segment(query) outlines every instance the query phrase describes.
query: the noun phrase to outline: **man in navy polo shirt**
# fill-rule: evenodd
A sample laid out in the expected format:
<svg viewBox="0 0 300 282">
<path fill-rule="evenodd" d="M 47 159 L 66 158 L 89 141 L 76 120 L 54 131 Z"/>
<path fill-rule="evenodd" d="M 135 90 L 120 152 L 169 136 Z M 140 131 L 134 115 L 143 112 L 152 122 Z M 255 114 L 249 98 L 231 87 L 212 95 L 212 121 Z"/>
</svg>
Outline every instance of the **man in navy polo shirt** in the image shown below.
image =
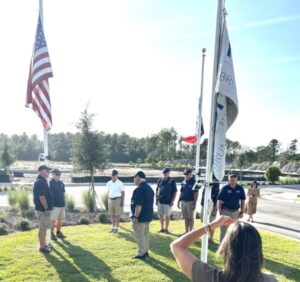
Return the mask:
<svg viewBox="0 0 300 282">
<path fill-rule="evenodd" d="M 185 221 L 185 233 L 187 233 L 193 230 L 196 212 L 196 204 L 198 197 L 198 190 L 193 190 L 193 189 L 195 182 L 196 182 L 191 169 L 185 169 L 184 174 L 184 181 L 182 182 L 182 186 L 180 192 L 181 192 L 178 204 L 178 208 L 181 209 L 182 215 Z M 181 203 L 181 207 L 180 206 Z"/>
<path fill-rule="evenodd" d="M 137 187 L 133 192 L 131 200 L 132 225 L 133 227 L 135 237 L 137 242 L 137 246 L 138 254 L 132 258 L 136 259 L 144 259 L 150 256 L 148 252 L 149 248 L 149 225 L 153 218 L 154 191 L 151 187 L 146 181 L 146 176 L 144 172 L 138 171 L 134 177 L 134 182 Z"/>
<path fill-rule="evenodd" d="M 224 215 L 229 216 L 234 219 L 243 218 L 243 213 L 246 196 L 245 197 L 245 192 L 243 187 L 237 184 L 237 174 L 230 174 L 228 180 L 228 184 L 222 188 L 218 196 L 218 207 L 220 215 Z M 228 228 L 222 226 L 220 236 L 220 242 L 222 242 Z"/>
<path fill-rule="evenodd" d="M 176 197 L 177 191 L 176 183 L 170 176 L 170 169 L 168 168 L 164 168 L 162 172 L 163 174 L 162 178 L 160 178 L 157 184 L 156 195 L 156 199 L 157 211 L 160 218 L 161 228 L 159 232 L 160 233 L 164 233 L 169 234 L 169 227 L 171 211 Z"/>
<path fill-rule="evenodd" d="M 50 218 L 51 212 L 53 208 L 53 197 L 48 184 L 47 180 L 49 176 L 49 172 L 50 168 L 45 165 L 41 165 L 38 169 L 38 174 L 37 178 L 34 183 L 33 188 L 33 200 L 35 208 L 35 212 L 37 217 L 39 221 L 39 229 L 38 236 L 40 244 L 40 248 L 39 250 L 43 253 L 49 253 L 50 249 L 46 245 L 46 235 L 47 229 L 51 229 L 51 222 Z"/>
<path fill-rule="evenodd" d="M 51 215 L 52 226 L 51 229 L 51 239 L 55 241 L 57 241 L 57 237 L 60 238 L 65 238 L 65 237 L 61 231 L 62 221 L 65 220 L 65 187 L 64 183 L 60 180 L 61 175 L 61 171 L 59 169 L 55 169 L 53 170 L 52 171 L 52 178 L 50 181 L 50 189 L 52 193 L 54 202 L 54 206 Z M 54 230 L 56 228 L 56 235 L 55 237 Z"/>
</svg>

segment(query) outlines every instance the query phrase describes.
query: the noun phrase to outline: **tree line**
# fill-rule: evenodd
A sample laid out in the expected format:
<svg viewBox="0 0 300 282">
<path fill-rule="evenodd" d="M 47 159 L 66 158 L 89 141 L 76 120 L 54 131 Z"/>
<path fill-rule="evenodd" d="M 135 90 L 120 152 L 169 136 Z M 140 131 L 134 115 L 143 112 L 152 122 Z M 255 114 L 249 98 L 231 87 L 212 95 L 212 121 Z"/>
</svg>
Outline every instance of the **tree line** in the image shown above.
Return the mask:
<svg viewBox="0 0 300 282">
<path fill-rule="evenodd" d="M 188 145 L 183 142 L 183 137 L 173 128 L 165 128 L 155 134 L 140 138 L 133 137 L 126 133 L 116 134 L 106 134 L 103 132 L 93 131 L 98 141 L 90 146 L 101 147 L 101 154 L 105 157 L 106 162 L 123 163 L 145 163 L 156 164 L 159 162 L 185 160 L 194 160 L 196 151 L 196 145 Z M 228 164 L 236 164 L 241 167 L 254 163 L 260 163 L 266 161 L 280 161 L 285 162 L 296 161 L 300 161 L 300 155 L 297 151 L 298 147 L 298 139 L 292 140 L 286 149 L 282 148 L 281 143 L 276 139 L 272 139 L 268 144 L 252 148 L 245 147 L 237 141 L 228 140 L 226 141 L 227 147 L 227 151 L 226 160 Z M 8 136 L 4 134 L 0 134 L 0 146 L 1 166 L 6 167 L 7 161 L 10 165 L 13 160 L 21 160 L 28 161 L 37 160 L 40 153 L 43 152 L 43 142 L 34 135 L 28 136 L 25 132 L 24 134 Z M 51 160 L 67 162 L 72 161 L 75 150 L 78 150 L 77 142 L 84 133 L 84 128 L 79 128 L 79 133 L 59 133 L 49 134 L 49 156 Z M 201 148 L 200 156 L 203 161 L 206 158 L 207 148 L 207 139 L 204 139 Z M 91 123 L 88 130 L 92 127 Z M 86 145 L 82 142 L 81 146 Z"/>
</svg>

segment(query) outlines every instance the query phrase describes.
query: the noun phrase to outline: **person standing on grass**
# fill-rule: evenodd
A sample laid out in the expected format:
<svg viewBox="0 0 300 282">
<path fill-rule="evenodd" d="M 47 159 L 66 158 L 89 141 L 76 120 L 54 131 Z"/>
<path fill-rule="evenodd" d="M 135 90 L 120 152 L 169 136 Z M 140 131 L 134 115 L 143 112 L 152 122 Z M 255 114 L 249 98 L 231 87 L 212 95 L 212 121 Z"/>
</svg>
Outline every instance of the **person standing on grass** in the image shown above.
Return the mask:
<svg viewBox="0 0 300 282">
<path fill-rule="evenodd" d="M 157 184 L 156 195 L 156 202 L 158 214 L 160 218 L 161 228 L 159 232 L 160 233 L 164 233 L 169 234 L 169 227 L 171 210 L 175 200 L 177 192 L 177 189 L 175 181 L 170 177 L 170 169 L 168 168 L 164 168 L 162 172 L 163 176 L 159 180 Z"/>
<path fill-rule="evenodd" d="M 217 179 L 213 175 L 213 182 L 211 186 L 211 198 L 213 205 L 213 207 L 211 213 L 209 217 L 209 222 L 212 222 L 216 217 L 218 208 L 217 207 L 217 200 L 220 190 L 220 184 Z M 205 189 L 203 189 L 201 203 L 201 219 L 203 223 L 203 213 L 204 203 L 205 193 Z M 213 243 L 214 232 L 213 230 L 208 233 L 210 233 L 209 240 L 208 238 L 209 243 Z"/>
<path fill-rule="evenodd" d="M 263 264 L 262 239 L 258 231 L 251 225 L 245 222 L 237 221 L 228 216 L 222 216 L 212 222 L 185 235 L 175 240 L 171 245 L 171 250 L 179 265 L 182 270 L 191 281 L 196 282 L 276 282 L 276 277 L 272 274 L 262 272 Z M 188 249 L 190 246 L 206 233 L 217 228 L 224 226 L 227 228 L 230 224 L 228 231 L 220 247 L 218 252 L 224 256 L 224 267 L 222 271 L 196 258 Z"/>
<path fill-rule="evenodd" d="M 196 212 L 196 205 L 198 197 L 198 190 L 193 190 L 193 189 L 195 182 L 196 182 L 191 169 L 185 169 L 184 174 L 184 180 L 182 183 L 181 192 L 177 207 L 178 206 L 179 210 L 181 208 L 182 215 L 185 221 L 185 233 L 189 233 L 188 232 L 193 230 Z"/>
<path fill-rule="evenodd" d="M 253 214 L 255 214 L 257 209 L 257 200 L 259 196 L 260 198 L 260 189 L 258 189 L 258 183 L 255 181 L 253 181 L 247 193 L 248 199 L 246 203 L 245 209 L 245 213 L 249 215 L 248 219 L 246 220 L 249 221 L 254 222 L 253 218 Z"/>
<path fill-rule="evenodd" d="M 50 218 L 51 212 L 53 208 L 53 197 L 48 184 L 47 180 L 49 176 L 49 172 L 50 168 L 45 165 L 43 165 L 38 168 L 38 174 L 37 178 L 34 183 L 33 188 L 33 200 L 35 208 L 35 212 L 37 217 L 39 221 L 39 230 L 38 235 L 40 246 L 39 250 L 46 254 L 50 252 L 50 248 L 47 247 L 46 242 L 46 235 L 47 229 L 51 229 L 51 222 Z"/>
<path fill-rule="evenodd" d="M 218 204 L 219 214 L 228 216 L 234 219 L 242 218 L 244 209 L 246 196 L 245 197 L 245 192 L 243 187 L 237 184 L 237 174 L 229 174 L 228 180 L 228 184 L 222 188 L 218 196 Z M 222 242 L 227 230 L 227 226 L 222 226 L 220 234 L 220 242 Z"/>
<path fill-rule="evenodd" d="M 123 211 L 125 195 L 124 186 L 122 182 L 118 179 L 118 171 L 113 169 L 111 179 L 106 185 L 108 192 L 109 201 L 108 205 L 109 213 L 111 217 L 112 225 L 111 233 L 119 233 L 118 229 L 120 220 L 120 216 L 122 215 Z"/>
<path fill-rule="evenodd" d="M 146 174 L 142 171 L 138 171 L 134 177 L 134 184 L 138 186 L 133 192 L 131 200 L 131 211 L 132 225 L 137 244 L 137 255 L 132 258 L 134 259 L 146 259 L 149 255 L 149 225 L 153 218 L 154 191 L 151 187 L 146 181 Z"/>
<path fill-rule="evenodd" d="M 64 183 L 60 180 L 61 174 L 60 170 L 59 169 L 56 169 L 52 170 L 52 178 L 50 181 L 50 189 L 52 193 L 54 202 L 54 206 L 51 215 L 52 226 L 51 227 L 51 240 L 57 241 L 57 237 L 60 238 L 65 238 L 64 234 L 61 231 L 62 221 L 65 220 L 65 187 Z M 56 227 L 56 235 L 54 234 L 54 230 Z"/>
</svg>

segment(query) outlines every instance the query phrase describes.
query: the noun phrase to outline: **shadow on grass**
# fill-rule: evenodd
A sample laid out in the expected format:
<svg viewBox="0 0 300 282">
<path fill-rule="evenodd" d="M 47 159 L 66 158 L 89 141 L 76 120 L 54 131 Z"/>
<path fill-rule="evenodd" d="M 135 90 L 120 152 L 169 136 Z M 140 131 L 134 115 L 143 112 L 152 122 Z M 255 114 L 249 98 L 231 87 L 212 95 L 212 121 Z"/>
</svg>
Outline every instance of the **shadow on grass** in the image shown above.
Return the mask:
<svg viewBox="0 0 300 282">
<path fill-rule="evenodd" d="M 176 238 L 182 236 L 178 234 L 170 234 L 166 235 L 164 234 L 160 234 L 150 233 L 150 251 L 151 251 L 161 256 L 167 257 L 168 258 L 173 257 L 173 256 L 170 250 L 170 245 Z M 121 226 L 120 228 L 127 232 L 127 233 L 122 232 L 119 236 L 122 237 L 131 242 L 136 243 L 136 241 L 133 232 L 129 229 Z M 211 243 L 213 244 L 209 244 L 209 250 L 213 252 L 217 252 L 219 245 L 215 243 Z M 197 247 L 201 248 L 201 240 L 194 242 L 194 246 Z"/>
<path fill-rule="evenodd" d="M 44 255 L 45 259 L 55 268 L 59 276 L 61 281 L 72 281 L 89 282 L 89 280 L 69 261 L 58 251 L 56 249 L 52 250 L 59 256 L 59 260 L 58 258 L 51 255 Z"/>
<path fill-rule="evenodd" d="M 71 258 L 74 265 L 67 261 L 67 265 L 62 267 L 58 268 L 57 267 L 58 273 L 61 268 L 65 276 L 65 268 L 72 266 L 77 272 L 82 273 L 97 280 L 103 279 L 107 279 L 108 281 L 115 282 L 119 282 L 119 280 L 112 277 L 111 272 L 111 268 L 103 261 L 97 257 L 92 253 L 78 246 L 72 244 L 66 240 L 61 240 L 63 242 L 57 241 L 57 245 L 63 249 Z M 74 281 L 91 281 L 82 275 L 83 280 L 72 279 Z M 61 265 L 65 265 L 63 264 L 60 262 Z M 55 264 L 52 265 L 56 267 Z"/>
<path fill-rule="evenodd" d="M 300 273 L 299 265 L 294 267 L 296 268 L 280 263 L 270 259 L 266 259 L 265 257 L 265 267 L 271 272 L 276 275 L 276 274 L 281 275 L 288 279 L 294 280 L 295 281 L 299 281 Z"/>
<path fill-rule="evenodd" d="M 171 279 L 171 281 L 190 281 L 183 273 L 178 271 L 172 267 L 152 257 L 142 261 L 146 264 L 147 264 L 156 270 L 160 272 L 166 276 L 167 277 Z"/>
</svg>

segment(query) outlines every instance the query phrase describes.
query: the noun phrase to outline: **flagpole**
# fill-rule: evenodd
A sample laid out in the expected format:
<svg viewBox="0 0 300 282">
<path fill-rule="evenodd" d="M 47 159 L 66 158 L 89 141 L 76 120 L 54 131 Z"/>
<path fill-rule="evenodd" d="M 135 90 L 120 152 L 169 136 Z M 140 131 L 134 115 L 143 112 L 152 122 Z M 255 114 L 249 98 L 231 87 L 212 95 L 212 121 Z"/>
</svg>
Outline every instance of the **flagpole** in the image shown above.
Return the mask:
<svg viewBox="0 0 300 282">
<path fill-rule="evenodd" d="M 206 170 L 205 187 L 205 193 L 203 209 L 203 224 L 205 225 L 209 223 L 209 207 L 211 192 L 212 173 L 213 157 L 213 152 L 215 132 L 216 112 L 216 102 L 217 98 L 215 94 L 215 90 L 218 68 L 220 51 L 220 39 L 222 23 L 222 13 L 224 6 L 224 0 L 218 0 L 217 8 L 216 27 L 215 39 L 214 60 L 213 70 L 212 89 L 211 105 L 210 126 L 210 132 L 208 141 L 207 162 Z M 201 261 L 207 262 L 208 250 L 208 235 L 207 233 L 202 237 L 201 254 Z"/>
<path fill-rule="evenodd" d="M 198 119 L 197 138 L 196 157 L 195 166 L 196 182 L 196 186 L 200 179 L 200 175 L 199 171 L 200 167 L 200 151 L 201 141 L 201 137 L 202 129 L 201 131 L 202 125 L 202 110 L 203 90 L 204 72 L 205 58 L 205 54 L 206 50 L 204 47 L 202 50 L 202 62 L 201 75 L 201 79 L 200 94 L 198 106 Z"/>
<path fill-rule="evenodd" d="M 49 163 L 48 158 L 48 132 L 43 125 L 43 135 L 44 151 L 44 162 L 47 167 Z M 42 25 L 43 23 L 43 0 L 39 0 L 39 14 L 41 19 Z"/>
<path fill-rule="evenodd" d="M 43 140 L 44 144 L 44 164 L 48 166 L 49 165 L 48 156 L 48 130 L 43 126 L 43 130 L 44 136 Z M 39 0 L 39 13 L 42 24 L 43 24 L 43 0 Z M 46 232 L 46 237 L 50 248 L 54 248 L 53 247 L 51 243 L 51 229 L 47 229 Z"/>
</svg>

